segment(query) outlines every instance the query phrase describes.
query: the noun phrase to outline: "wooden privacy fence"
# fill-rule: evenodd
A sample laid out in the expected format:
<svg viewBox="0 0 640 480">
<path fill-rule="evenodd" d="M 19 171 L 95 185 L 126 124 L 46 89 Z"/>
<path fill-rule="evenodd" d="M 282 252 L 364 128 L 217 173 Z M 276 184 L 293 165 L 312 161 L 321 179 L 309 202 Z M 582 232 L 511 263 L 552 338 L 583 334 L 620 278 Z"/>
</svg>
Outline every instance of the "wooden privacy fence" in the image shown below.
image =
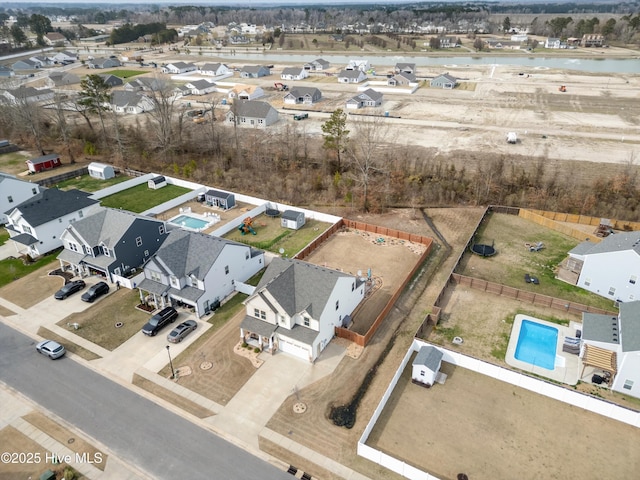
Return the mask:
<svg viewBox="0 0 640 480">
<path fill-rule="evenodd" d="M 334 224 L 328 229 L 317 237 L 309 244 L 294 256 L 295 259 L 302 260 L 308 256 L 317 248 L 341 228 L 342 228 L 344 220 L 340 219 L 339 221 Z"/>
<path fill-rule="evenodd" d="M 454 283 L 497 295 L 507 297 L 540 306 L 577 314 L 586 313 L 592 313 L 610 315 L 618 315 L 614 312 L 569 301 L 550 296 L 522 290 L 497 283 L 453 273 L 449 280 Z"/>
<path fill-rule="evenodd" d="M 430 254 L 433 242 L 431 238 L 406 232 L 356 221 L 343 219 L 343 223 L 346 227 L 381 235 L 389 236 L 395 238 L 422 244 L 426 246 L 425 250 L 418 261 L 414 266 L 394 293 L 376 319 L 366 333 L 362 335 L 342 327 L 336 327 L 335 332 L 338 337 L 347 339 L 363 347 L 367 345 L 398 299 L 407 285 Z"/>
<path fill-rule="evenodd" d="M 62 181 L 88 174 L 88 167 L 83 167 L 81 168 L 52 176 L 38 180 L 36 183 L 44 187 L 48 187 L 56 184 Z"/>
</svg>

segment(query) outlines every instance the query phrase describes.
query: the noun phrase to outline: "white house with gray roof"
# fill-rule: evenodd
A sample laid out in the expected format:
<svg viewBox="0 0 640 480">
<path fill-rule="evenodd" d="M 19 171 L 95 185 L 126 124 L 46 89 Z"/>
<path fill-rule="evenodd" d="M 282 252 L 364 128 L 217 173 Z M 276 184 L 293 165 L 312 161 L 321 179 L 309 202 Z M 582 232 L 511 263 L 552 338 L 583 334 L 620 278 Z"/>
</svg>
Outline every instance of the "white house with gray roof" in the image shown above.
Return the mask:
<svg viewBox="0 0 640 480">
<path fill-rule="evenodd" d="M 64 249 L 58 256 L 61 268 L 68 269 L 81 276 L 99 275 L 113 283 L 113 275 L 125 275 L 133 270 L 141 267 L 160 247 L 168 235 L 164 222 L 145 216 L 138 215 L 124 210 L 103 208 L 96 212 L 67 226 L 60 236 Z"/>
<path fill-rule="evenodd" d="M 277 122 L 279 118 L 278 112 L 267 102 L 252 100 L 236 100 L 230 109 L 226 114 L 226 118 L 227 122 L 233 124 L 234 122 L 239 126 L 245 127 L 264 128 L 269 126 Z"/>
<path fill-rule="evenodd" d="M 581 350 L 580 354 L 583 364 L 611 374 L 610 385 L 611 389 L 620 393 L 640 398 L 640 301 L 635 301 L 620 304 L 619 316 L 583 313 L 581 339 Z"/>
<path fill-rule="evenodd" d="M 284 97 L 284 104 L 300 104 L 311 105 L 321 100 L 322 99 L 322 95 L 321 91 L 317 88 L 313 87 L 293 87 Z"/>
<path fill-rule="evenodd" d="M 166 65 L 161 68 L 162 73 L 175 74 L 181 74 L 199 70 L 194 63 L 178 62 L 174 62 Z"/>
<path fill-rule="evenodd" d="M 330 68 L 330 62 L 321 58 L 319 58 L 304 65 L 305 70 L 316 71 L 321 71 L 326 70 Z"/>
<path fill-rule="evenodd" d="M 348 109 L 357 109 L 365 107 L 378 107 L 382 105 L 383 99 L 383 94 L 372 89 L 368 89 L 352 98 L 347 101 L 345 107 Z"/>
<path fill-rule="evenodd" d="M 363 299 L 365 286 L 363 281 L 352 275 L 297 260 L 276 257 L 269 264 L 253 295 L 245 300 L 246 315 L 241 324 L 241 336 L 246 342 L 271 352 L 282 351 L 311 362 L 315 361 L 334 336 L 336 327 L 347 325 L 350 321 L 350 316 Z"/>
<path fill-rule="evenodd" d="M 90 194 L 76 190 L 65 191 L 54 188 L 44 189 L 39 193 L 18 205 L 5 212 L 7 216 L 7 223 L 6 228 L 19 254 L 27 254 L 33 257 L 41 255 L 62 246 L 61 235 L 66 227 L 70 224 L 96 212 L 101 208 L 98 200 L 91 198 Z"/>
<path fill-rule="evenodd" d="M 281 79 L 286 80 L 302 80 L 308 77 L 308 71 L 301 67 L 285 67 L 282 71 L 281 75 Z"/>
<path fill-rule="evenodd" d="M 0 172 L 0 225 L 7 222 L 7 216 L 5 212 L 31 198 L 41 191 L 41 187 L 37 183 L 33 183 L 22 180 L 14 176 Z"/>
<path fill-rule="evenodd" d="M 433 88 L 450 89 L 454 89 L 458 84 L 458 79 L 452 76 L 447 73 L 437 76 L 430 80 L 430 87 Z"/>
<path fill-rule="evenodd" d="M 584 241 L 568 252 L 569 257 L 566 262 L 567 269 L 577 273 L 578 277 L 576 285 L 613 301 L 624 302 L 640 300 L 640 231 L 617 233 L 604 237 L 600 243 Z"/>
<path fill-rule="evenodd" d="M 155 106 L 152 100 L 145 95 L 137 92 L 123 91 L 113 91 L 111 95 L 111 100 L 108 106 L 117 113 L 139 114 L 153 110 Z"/>
<path fill-rule="evenodd" d="M 232 71 L 227 65 L 220 63 L 206 63 L 199 68 L 201 75 L 217 76 L 226 75 L 232 73 Z"/>
<path fill-rule="evenodd" d="M 244 282 L 254 275 L 264 267 L 264 253 L 249 246 L 206 234 L 176 229 L 170 232 L 168 237 L 144 267 L 144 278 L 138 286 L 142 296 L 146 296 L 158 308 L 170 305 L 182 304 L 193 307 L 198 317 L 205 315 L 235 290 L 235 282 Z"/>
<path fill-rule="evenodd" d="M 191 90 L 191 94 L 196 95 L 203 95 L 217 91 L 217 87 L 216 84 L 206 79 L 199 79 L 188 82 L 185 86 Z"/>
<path fill-rule="evenodd" d="M 367 75 L 361 70 L 356 69 L 354 70 L 345 70 L 347 69 L 341 71 L 338 75 L 338 83 L 359 83 L 367 79 Z"/>
</svg>

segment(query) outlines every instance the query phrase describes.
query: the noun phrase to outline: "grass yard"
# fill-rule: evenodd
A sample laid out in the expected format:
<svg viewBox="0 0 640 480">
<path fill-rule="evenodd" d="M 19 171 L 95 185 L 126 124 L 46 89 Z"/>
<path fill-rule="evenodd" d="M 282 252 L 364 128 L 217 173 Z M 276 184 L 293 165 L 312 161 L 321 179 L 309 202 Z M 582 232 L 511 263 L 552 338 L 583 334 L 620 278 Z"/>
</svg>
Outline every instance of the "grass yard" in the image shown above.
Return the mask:
<svg viewBox="0 0 640 480">
<path fill-rule="evenodd" d="M 0 288 L 31 273 L 36 270 L 53 262 L 56 261 L 59 251 L 56 251 L 43 256 L 36 261 L 25 265 L 21 258 L 8 258 L 0 261 Z"/>
<path fill-rule="evenodd" d="M 282 227 L 280 218 L 271 218 L 264 215 L 260 215 L 254 219 L 253 228 L 256 232 L 256 236 L 249 233 L 244 235 L 237 229 L 230 232 L 224 237 L 228 239 L 247 244 L 260 249 L 278 253 L 283 250 L 282 255 L 292 257 L 306 246 L 315 238 L 324 232 L 331 224 L 311 219 L 307 219 L 305 225 L 297 231 Z"/>
<path fill-rule="evenodd" d="M 63 181 L 57 184 L 56 187 L 62 190 L 78 189 L 87 192 L 94 192 L 125 181 L 132 178 L 125 175 L 118 175 L 110 179 L 103 180 L 94 178 L 87 174 L 82 176 Z"/>
<path fill-rule="evenodd" d="M 24 155 L 19 152 L 11 152 L 0 155 L 0 171 L 10 174 L 15 174 L 26 171 L 27 169 L 25 162 L 29 157 Z"/>
<path fill-rule="evenodd" d="M 8 240 L 10 237 L 9 233 L 8 232 L 5 228 L 0 227 L 0 245 L 4 245 Z"/>
<path fill-rule="evenodd" d="M 136 213 L 140 213 L 153 207 L 191 191 L 189 189 L 173 185 L 168 185 L 162 188 L 156 190 L 148 188 L 147 183 L 142 184 L 109 196 L 102 199 L 101 203 L 103 207 L 119 208 Z"/>
<path fill-rule="evenodd" d="M 135 308 L 140 302 L 138 290 L 121 289 L 116 291 L 99 301 L 99 306 L 93 306 L 83 312 L 71 314 L 57 324 L 64 328 L 68 328 L 66 324 L 79 323 L 80 329 L 72 331 L 77 335 L 108 350 L 112 351 L 130 338 L 139 331 L 150 318 L 149 314 Z M 115 328 L 115 322 L 123 322 L 123 327 Z"/>
<path fill-rule="evenodd" d="M 115 70 L 110 71 L 106 72 L 103 72 L 106 74 L 110 74 L 123 79 L 127 79 L 132 77 L 146 73 L 147 73 L 147 71 L 137 70 L 117 69 Z"/>
<path fill-rule="evenodd" d="M 467 251 L 457 270 L 457 273 L 555 297 L 599 308 L 611 310 L 613 306 L 609 300 L 555 278 L 556 267 L 566 258 L 568 252 L 578 244 L 578 240 L 516 216 L 506 214 L 494 213 L 489 216 L 477 234 L 476 242 L 495 246 L 498 253 L 494 257 L 483 258 Z M 540 281 L 539 285 L 529 284 L 524 281 L 525 272 L 538 277 Z M 544 242 L 544 248 L 536 252 L 529 251 L 525 244 L 536 244 L 540 242 Z"/>
</svg>

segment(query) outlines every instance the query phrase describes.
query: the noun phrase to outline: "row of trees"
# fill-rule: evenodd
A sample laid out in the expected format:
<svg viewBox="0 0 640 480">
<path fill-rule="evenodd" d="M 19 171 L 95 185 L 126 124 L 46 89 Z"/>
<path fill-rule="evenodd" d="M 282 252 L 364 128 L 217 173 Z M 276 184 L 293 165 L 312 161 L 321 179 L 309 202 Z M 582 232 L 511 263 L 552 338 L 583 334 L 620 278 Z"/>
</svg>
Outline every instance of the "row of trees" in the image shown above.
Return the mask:
<svg viewBox="0 0 640 480">
<path fill-rule="evenodd" d="M 21 99 L 14 104 L 0 104 L 0 135 L 39 152 L 58 150 L 71 162 L 83 157 L 101 160 L 135 169 L 167 173 L 292 204 L 305 205 L 345 205 L 367 211 L 378 211 L 397 206 L 410 207 L 491 203 L 523 206 L 634 220 L 640 219 L 640 193 L 634 157 L 624 165 L 609 164 L 605 172 L 599 169 L 594 181 L 574 174 L 585 169 L 568 162 L 552 162 L 545 158 L 502 157 L 491 152 L 455 152 L 450 156 L 434 151 L 402 144 L 383 116 L 349 116 L 337 109 L 322 126 L 322 136 L 310 135 L 304 122 L 283 122 L 268 129 L 246 129 L 224 120 L 214 100 L 205 105 L 213 120 L 201 125 L 187 120 L 186 110 L 174 96 L 172 86 L 160 80 L 148 95 L 155 107 L 145 115 L 123 117 L 107 109 L 112 93 L 101 77 L 91 74 L 82 80 L 80 93 L 75 100 L 59 95 L 45 108 Z"/>
</svg>

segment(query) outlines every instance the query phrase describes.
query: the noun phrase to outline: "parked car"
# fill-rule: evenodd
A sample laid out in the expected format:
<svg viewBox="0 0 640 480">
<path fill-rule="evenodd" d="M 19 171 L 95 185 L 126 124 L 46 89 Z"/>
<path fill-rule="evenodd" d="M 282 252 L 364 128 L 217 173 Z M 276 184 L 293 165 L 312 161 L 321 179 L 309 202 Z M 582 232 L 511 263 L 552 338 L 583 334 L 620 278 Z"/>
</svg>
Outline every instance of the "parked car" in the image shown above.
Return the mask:
<svg viewBox="0 0 640 480">
<path fill-rule="evenodd" d="M 81 300 L 87 302 L 91 302 L 95 301 L 99 297 L 108 293 L 110 288 L 106 282 L 102 281 L 97 283 L 92 286 L 81 296 Z"/>
<path fill-rule="evenodd" d="M 66 353 L 65 347 L 56 342 L 52 340 L 44 340 L 36 345 L 36 350 L 40 353 L 48 356 L 52 359 L 56 359 L 61 357 Z"/>
<path fill-rule="evenodd" d="M 54 294 L 54 298 L 60 300 L 64 299 L 73 294 L 85 288 L 86 284 L 83 280 L 76 280 L 67 283 L 59 290 Z"/>
<path fill-rule="evenodd" d="M 159 312 L 153 315 L 147 323 L 143 326 L 142 331 L 145 335 L 151 336 L 155 336 L 160 330 L 170 323 L 173 323 L 178 316 L 178 312 L 172 307 L 166 307 Z"/>
<path fill-rule="evenodd" d="M 308 118 L 309 117 L 308 113 L 303 113 L 301 114 L 297 114 L 293 116 L 294 120 L 303 120 Z"/>
<path fill-rule="evenodd" d="M 182 341 L 188 334 L 197 328 L 197 322 L 193 320 L 188 320 L 183 322 L 177 326 L 169 333 L 167 337 L 167 341 L 173 343 L 178 343 Z"/>
</svg>

